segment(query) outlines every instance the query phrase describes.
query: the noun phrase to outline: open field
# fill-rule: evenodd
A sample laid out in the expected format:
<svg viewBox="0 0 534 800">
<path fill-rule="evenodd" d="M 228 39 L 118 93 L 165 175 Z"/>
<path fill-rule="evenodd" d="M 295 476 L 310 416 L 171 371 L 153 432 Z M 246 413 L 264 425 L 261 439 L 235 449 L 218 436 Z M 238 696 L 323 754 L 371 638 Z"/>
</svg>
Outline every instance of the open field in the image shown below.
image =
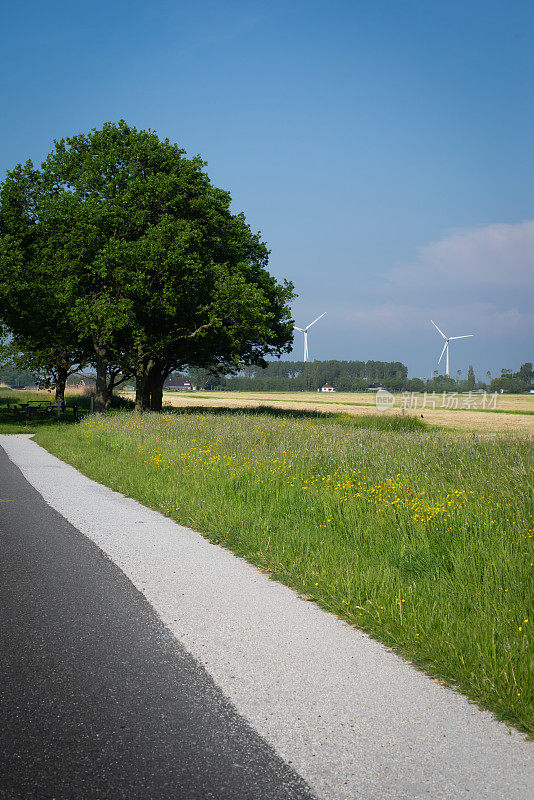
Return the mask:
<svg viewBox="0 0 534 800">
<path fill-rule="evenodd" d="M 165 392 L 166 397 L 180 394 L 201 395 L 205 397 L 215 396 L 220 399 L 228 396 L 235 398 L 243 397 L 262 401 L 266 399 L 273 400 L 282 399 L 289 402 L 311 402 L 325 404 L 355 404 L 375 407 L 375 394 L 368 392 L 335 392 L 331 393 L 305 392 L 209 392 L 198 391 L 193 393 L 181 392 Z M 497 396 L 496 406 L 498 411 L 525 411 L 534 413 L 534 395 L 523 394 L 519 395 L 503 394 Z M 413 393 L 420 409 L 423 399 L 423 394 Z M 402 393 L 395 393 L 396 407 L 400 408 Z M 479 409 L 481 405 L 481 395 L 473 395 Z M 442 401 L 442 395 L 438 394 L 436 398 L 436 406 L 439 407 Z M 459 395 L 459 410 L 462 410 L 462 395 Z"/>
<path fill-rule="evenodd" d="M 306 409 L 320 411 L 340 412 L 357 416 L 377 413 L 374 396 L 367 393 L 334 393 L 326 395 L 315 392 L 285 393 L 207 392 L 165 392 L 164 404 L 179 407 L 191 405 L 237 408 L 270 405 L 285 409 Z M 481 410 L 482 397 L 474 395 L 475 409 L 462 409 L 463 396 L 458 397 L 458 409 L 441 408 L 442 396 L 436 396 L 435 409 L 428 406 L 422 407 L 424 395 L 413 395 L 418 408 L 407 408 L 406 414 L 422 416 L 426 423 L 442 427 L 483 432 L 516 432 L 534 436 L 534 395 L 497 395 L 495 410 Z M 387 416 L 401 413 L 402 394 L 395 394 L 395 408 L 380 413 Z"/>
<path fill-rule="evenodd" d="M 534 736 L 534 539 L 534 440 L 524 435 L 481 435 L 424 428 L 420 420 L 371 416 L 330 418 L 308 412 L 307 407 L 286 414 L 277 403 L 272 410 L 193 408 L 199 401 L 208 406 L 206 399 L 187 397 L 188 408 L 158 415 L 125 413 L 88 417 L 78 425 L 41 427 L 36 441 L 93 478 L 193 528 L 259 566 L 269 574 L 392 647 L 434 675 L 457 687 L 479 703 Z"/>
</svg>

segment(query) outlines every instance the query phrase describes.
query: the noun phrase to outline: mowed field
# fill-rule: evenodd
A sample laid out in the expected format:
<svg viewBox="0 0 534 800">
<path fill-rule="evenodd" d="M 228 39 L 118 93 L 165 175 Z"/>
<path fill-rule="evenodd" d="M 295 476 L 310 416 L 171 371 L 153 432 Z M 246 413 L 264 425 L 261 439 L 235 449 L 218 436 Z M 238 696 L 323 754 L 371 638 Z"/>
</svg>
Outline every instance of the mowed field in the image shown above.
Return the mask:
<svg viewBox="0 0 534 800">
<path fill-rule="evenodd" d="M 498 395 L 495 401 L 489 394 L 485 402 L 492 407 L 482 411 L 482 395 L 474 395 L 472 399 L 473 408 L 462 408 L 463 403 L 469 404 L 469 399 L 462 395 L 457 395 L 458 409 L 443 407 L 443 395 L 437 395 L 433 402 L 427 397 L 425 407 L 423 394 L 415 394 L 409 399 L 418 406 L 405 409 L 405 414 L 424 418 L 425 423 L 453 429 L 492 433 L 497 432 L 516 432 L 534 436 L 534 395 Z M 320 394 L 316 392 L 298 392 L 294 393 L 274 392 L 182 392 L 164 392 L 164 404 L 173 407 L 196 406 L 223 407 L 231 408 L 269 406 L 284 409 L 302 409 L 356 415 L 377 415 L 376 397 L 367 393 L 344 393 Z M 379 413 L 385 416 L 401 415 L 402 394 L 395 394 L 395 407 Z M 450 393 L 444 401 L 450 402 Z"/>
</svg>

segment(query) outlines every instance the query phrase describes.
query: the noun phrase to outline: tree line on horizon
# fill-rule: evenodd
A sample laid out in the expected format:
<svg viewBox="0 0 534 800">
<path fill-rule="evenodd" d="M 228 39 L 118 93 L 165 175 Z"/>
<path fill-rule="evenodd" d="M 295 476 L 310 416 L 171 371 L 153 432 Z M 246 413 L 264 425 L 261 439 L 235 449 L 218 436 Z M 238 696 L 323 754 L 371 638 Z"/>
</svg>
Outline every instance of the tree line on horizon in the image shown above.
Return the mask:
<svg viewBox="0 0 534 800">
<path fill-rule="evenodd" d="M 267 367 L 247 367 L 238 376 L 220 376 L 218 388 L 237 391 L 313 391 L 328 383 L 339 391 L 361 391 L 373 383 L 379 382 L 392 388 L 400 388 L 407 379 L 408 370 L 406 366 L 399 362 L 331 360 L 323 361 L 316 360 L 311 362 L 278 360 L 269 363 Z M 201 382 L 203 374 L 199 374 Z"/>
<path fill-rule="evenodd" d="M 190 379 L 201 389 L 224 391 L 315 391 L 328 382 L 336 391 L 351 392 L 364 391 L 371 386 L 378 384 L 391 391 L 436 392 L 465 392 L 477 389 L 513 393 L 524 392 L 534 379 L 533 364 L 529 362 L 523 364 L 517 372 L 503 368 L 500 377 L 493 378 L 487 371 L 485 382 L 476 379 L 473 367 L 469 367 L 466 378 L 459 370 L 455 378 L 435 373 L 432 378 L 425 380 L 417 377 L 408 378 L 408 368 L 400 362 L 330 360 L 309 362 L 278 360 L 269 363 L 266 368 L 248 367 L 236 376 L 216 375 L 207 370 L 191 369 L 187 374 L 176 373 L 175 377 Z"/>
<path fill-rule="evenodd" d="M 378 384 L 392 391 L 435 392 L 465 392 L 480 389 L 493 392 L 520 393 L 526 391 L 534 380 L 533 362 L 525 362 L 515 374 L 511 369 L 503 369 L 499 377 L 494 378 L 487 372 L 485 382 L 476 380 L 473 366 L 469 367 L 466 378 L 459 372 L 455 378 L 437 374 L 428 380 L 407 377 L 407 367 L 400 362 L 328 360 L 311 362 L 278 360 L 269 362 L 267 367 L 248 366 L 238 375 L 224 375 L 206 368 L 190 367 L 187 372 L 172 372 L 170 378 L 189 380 L 203 390 L 232 391 L 315 391 L 327 382 L 338 392 L 365 391 L 369 386 Z M 0 368 L 0 382 L 14 388 L 22 388 L 36 383 L 40 378 L 28 370 L 23 371 L 10 367 Z M 73 373 L 66 382 L 78 383 L 95 375 Z"/>
</svg>

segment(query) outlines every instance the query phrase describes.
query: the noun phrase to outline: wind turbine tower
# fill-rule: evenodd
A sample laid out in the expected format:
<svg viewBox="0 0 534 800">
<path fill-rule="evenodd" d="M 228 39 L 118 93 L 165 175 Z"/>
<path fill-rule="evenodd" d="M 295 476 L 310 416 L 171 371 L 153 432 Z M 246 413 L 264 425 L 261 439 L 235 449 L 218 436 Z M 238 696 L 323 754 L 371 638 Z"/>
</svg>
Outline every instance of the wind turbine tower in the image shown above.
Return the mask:
<svg viewBox="0 0 534 800">
<path fill-rule="evenodd" d="M 440 362 L 445 352 L 446 354 L 446 371 L 445 373 L 447 377 L 450 377 L 449 366 L 449 341 L 457 339 L 469 338 L 474 336 L 474 334 L 450 337 L 447 337 L 436 324 L 432 319 L 431 322 L 441 335 L 445 341 L 441 354 L 438 360 L 438 365 Z"/>
<path fill-rule="evenodd" d="M 323 317 L 324 317 L 327 312 L 324 312 L 321 316 L 316 319 L 304 328 L 301 328 L 294 325 L 294 329 L 299 331 L 304 334 L 304 360 L 305 364 L 308 360 L 309 353 L 308 350 L 308 343 L 307 339 L 308 335 L 308 331 L 310 327 Z"/>
</svg>

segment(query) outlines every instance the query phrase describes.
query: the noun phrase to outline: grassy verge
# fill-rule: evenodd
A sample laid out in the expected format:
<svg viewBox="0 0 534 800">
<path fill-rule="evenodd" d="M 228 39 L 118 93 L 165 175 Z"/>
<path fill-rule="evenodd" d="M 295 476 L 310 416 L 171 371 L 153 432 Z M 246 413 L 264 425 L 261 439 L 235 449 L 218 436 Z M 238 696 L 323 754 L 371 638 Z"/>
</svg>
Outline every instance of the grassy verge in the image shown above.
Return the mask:
<svg viewBox="0 0 534 800">
<path fill-rule="evenodd" d="M 426 429 L 419 420 L 396 418 L 397 429 L 385 427 L 394 420 L 382 417 L 350 418 L 267 409 L 185 409 L 159 415 L 114 414 L 106 417 L 88 417 L 79 425 L 39 429 L 36 439 L 40 444 L 92 477 L 200 531 L 388 645 L 529 734 L 534 735 L 534 661 L 532 628 L 534 623 L 533 482 L 534 444 L 527 438 L 504 436 L 485 437 Z"/>
</svg>

